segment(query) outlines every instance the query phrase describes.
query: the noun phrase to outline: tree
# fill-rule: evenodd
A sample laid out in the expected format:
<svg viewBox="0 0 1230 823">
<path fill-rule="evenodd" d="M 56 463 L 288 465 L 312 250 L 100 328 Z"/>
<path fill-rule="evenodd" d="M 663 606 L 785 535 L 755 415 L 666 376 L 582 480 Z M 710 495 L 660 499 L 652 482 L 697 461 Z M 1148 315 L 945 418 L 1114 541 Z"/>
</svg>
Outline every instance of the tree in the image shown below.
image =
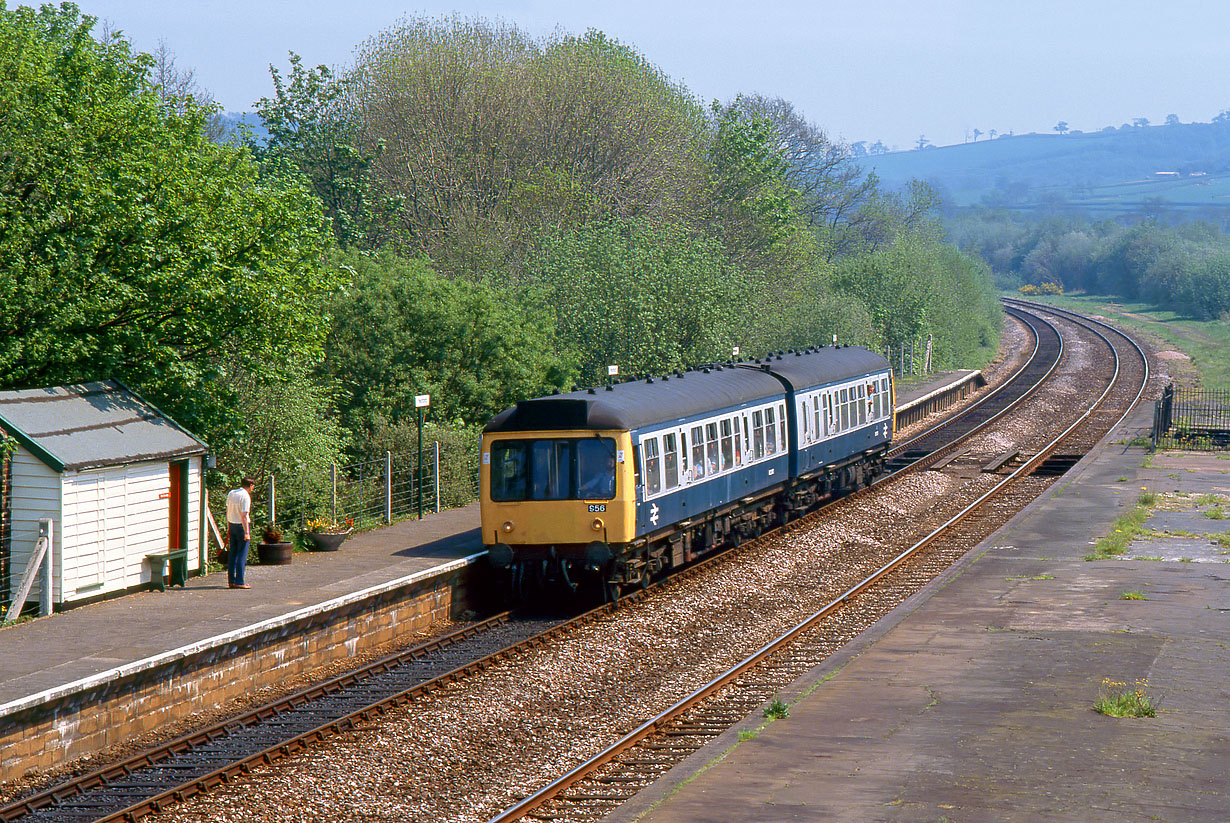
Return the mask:
<svg viewBox="0 0 1230 823">
<path fill-rule="evenodd" d="M 374 259 L 354 254 L 341 257 L 335 264 L 354 273 L 351 285 L 336 298 L 333 308 L 334 324 L 326 345 L 325 372 L 338 388 L 343 423 L 360 441 L 384 426 L 415 419 L 415 394 L 432 394 L 431 416 L 438 421 L 480 423 L 521 399 L 540 395 L 570 383 L 571 371 L 552 345 L 553 322 L 544 307 L 529 305 L 489 286 L 440 276 L 425 259 L 409 260 L 385 253 Z"/>
<path fill-rule="evenodd" d="M 1174 126 L 1181 125 L 1181 121 L 1177 115 L 1172 113 L 1173 114 L 1168 114 L 1165 120 L 1165 125 L 1170 126 Z"/>
<path fill-rule="evenodd" d="M 998 133 L 998 131 L 994 128 L 989 130 L 988 135 L 989 140 L 994 140 Z"/>
<path fill-rule="evenodd" d="M 931 146 L 931 142 L 924 135 L 920 135 L 916 143 L 916 150 L 922 150 Z"/>
<path fill-rule="evenodd" d="M 1143 128 L 1149 126 L 1150 122 L 1148 118 L 1144 117 L 1138 117 L 1133 119 L 1133 126 L 1137 128 Z"/>
<path fill-rule="evenodd" d="M 974 142 L 977 142 L 978 138 L 984 133 L 979 129 L 974 127 L 973 132 Z"/>
<path fill-rule="evenodd" d="M 25 387 L 115 377 L 129 382 L 189 428 L 210 439 L 231 437 L 240 427 L 222 377 L 233 364 L 265 376 L 319 344 L 321 295 L 334 286 L 317 268 L 324 240 L 318 206 L 306 189 L 278 179 L 263 179 L 244 149 L 210 143 L 204 132 L 211 112 L 185 96 L 168 108 L 150 81 L 151 57 L 133 54 L 121 37 L 104 46 L 90 36 L 95 20 L 68 5 L 0 10 L 0 139 L 0 379 L 5 387 Z"/>
<path fill-rule="evenodd" d="M 378 143 L 369 152 L 360 148 L 361 137 L 352 116 L 343 104 L 347 92 L 345 82 L 337 79 L 327 67 L 305 68 L 299 55 L 292 52 L 289 56 L 291 66 L 289 77 L 285 79 L 273 65 L 269 67 L 276 94 L 271 98 L 260 98 L 255 107 L 270 138 L 263 145 L 249 138 L 248 145 L 265 166 L 287 163 L 306 177 L 330 221 L 335 239 L 344 248 L 354 245 L 367 249 L 379 245 L 392 212 L 400 206 L 399 198 L 377 198 L 372 193 L 371 168 L 382 146 Z"/>
<path fill-rule="evenodd" d="M 1053 128 L 1053 130 L 1062 135 L 1069 131 L 1069 127 L 1067 121 L 1059 121 Z"/>
</svg>

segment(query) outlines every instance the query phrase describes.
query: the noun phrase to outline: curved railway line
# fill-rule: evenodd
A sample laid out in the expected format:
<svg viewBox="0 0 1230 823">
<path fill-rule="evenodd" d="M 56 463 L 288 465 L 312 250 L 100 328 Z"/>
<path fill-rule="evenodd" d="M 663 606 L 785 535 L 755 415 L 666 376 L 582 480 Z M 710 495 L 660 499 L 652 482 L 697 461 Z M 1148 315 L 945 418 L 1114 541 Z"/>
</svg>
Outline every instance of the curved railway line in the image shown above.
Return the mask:
<svg viewBox="0 0 1230 823">
<path fill-rule="evenodd" d="M 1004 477 L 1008 464 L 971 480 L 956 513 L 926 527 L 926 535 L 894 543 L 908 548 L 871 553 L 850 568 L 850 584 L 838 581 L 835 596 L 756 649 L 698 687 L 671 686 L 679 695 L 665 711 L 647 712 L 620 729 L 596 735 L 616 738 L 593 757 L 568 756 L 567 776 L 554 782 L 538 779 L 526 796 L 491 820 L 514 820 L 529 814 L 563 820 L 589 820 L 601 816 L 704 742 L 721 733 L 952 563 L 1040 491 L 1050 476 L 1044 468 L 1057 452 L 1065 461 L 1086 451 L 1135 404 L 1148 378 L 1147 358 L 1125 337 L 1107 328 L 1096 333 L 1113 356 L 1099 399 L 1075 420 L 1066 420 L 1061 434 L 1019 447 L 1020 466 Z M 548 654 L 549 644 L 653 603 L 657 590 L 690 585 L 672 577 L 621 601 L 567 621 L 499 615 L 163 746 L 0 808 L 0 821 L 133 820 L 158 813 L 270 763 L 349 732 L 380 715 L 393 715 L 479 672 Z M 1025 319 L 1043 309 L 1014 303 L 1012 313 L 1034 327 L 1035 351 L 1015 376 L 961 415 L 966 421 L 906 442 L 895 450 L 914 459 L 909 466 L 865 490 L 830 503 L 822 510 L 868 506 L 885 487 L 928 482 L 916 478 L 936 475 L 935 466 L 958 471 L 969 443 L 1005 416 L 1058 369 L 1066 353 L 1060 335 L 1048 321 Z M 802 541 L 828 517 L 813 513 L 783 530 L 686 570 L 691 579 L 757 551 L 756 547 Z M 1044 309 L 1066 325 L 1075 322 L 1062 313 Z"/>
</svg>

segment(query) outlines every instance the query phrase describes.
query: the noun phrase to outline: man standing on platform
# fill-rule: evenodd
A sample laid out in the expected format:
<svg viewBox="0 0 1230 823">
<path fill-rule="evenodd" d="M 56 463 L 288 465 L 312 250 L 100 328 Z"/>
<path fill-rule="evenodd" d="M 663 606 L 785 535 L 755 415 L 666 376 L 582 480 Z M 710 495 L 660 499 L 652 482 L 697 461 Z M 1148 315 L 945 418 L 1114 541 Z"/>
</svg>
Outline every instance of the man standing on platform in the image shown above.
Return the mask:
<svg viewBox="0 0 1230 823">
<path fill-rule="evenodd" d="M 226 502 L 228 529 L 228 580 L 230 588 L 247 589 L 251 587 L 244 582 L 244 576 L 250 545 L 251 519 L 250 520 L 251 500 L 250 494 L 256 483 L 252 478 L 244 477 L 240 487 L 229 492 Z"/>
</svg>

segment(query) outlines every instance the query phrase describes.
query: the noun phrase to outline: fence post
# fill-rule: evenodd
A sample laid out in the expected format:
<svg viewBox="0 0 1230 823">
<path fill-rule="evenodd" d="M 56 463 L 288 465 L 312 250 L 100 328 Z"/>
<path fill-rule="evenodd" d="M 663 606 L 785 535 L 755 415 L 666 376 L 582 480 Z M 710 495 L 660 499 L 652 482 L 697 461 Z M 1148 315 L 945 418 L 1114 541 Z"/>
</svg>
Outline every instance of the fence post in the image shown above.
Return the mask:
<svg viewBox="0 0 1230 823">
<path fill-rule="evenodd" d="M 391 451 L 386 450 L 385 473 L 386 478 L 385 501 L 385 523 L 388 524 L 392 523 L 392 462 Z"/>
<path fill-rule="evenodd" d="M 276 487 L 275 476 L 271 474 L 269 478 L 268 489 L 268 519 L 269 523 L 276 523 Z"/>
<path fill-rule="evenodd" d="M 337 467 L 336 463 L 332 463 L 330 469 L 331 485 L 332 489 L 331 506 L 331 522 L 337 523 Z"/>
<path fill-rule="evenodd" d="M 40 538 L 45 537 L 47 541 L 47 550 L 43 566 L 40 590 L 40 616 L 48 616 L 52 614 L 53 608 L 54 554 L 54 521 L 47 519 L 41 519 L 39 528 Z"/>
<path fill-rule="evenodd" d="M 439 441 L 434 441 L 434 448 L 435 482 L 435 512 L 440 513 L 440 445 Z"/>
</svg>

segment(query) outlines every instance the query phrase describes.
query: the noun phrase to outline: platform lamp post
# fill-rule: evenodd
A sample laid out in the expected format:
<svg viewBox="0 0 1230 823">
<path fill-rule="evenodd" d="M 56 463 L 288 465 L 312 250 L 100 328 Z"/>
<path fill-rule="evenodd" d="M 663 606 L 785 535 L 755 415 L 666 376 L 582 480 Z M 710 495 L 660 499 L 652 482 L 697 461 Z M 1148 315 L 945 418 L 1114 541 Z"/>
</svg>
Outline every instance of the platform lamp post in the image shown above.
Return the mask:
<svg viewBox="0 0 1230 823">
<path fill-rule="evenodd" d="M 417 481 L 417 516 L 421 521 L 423 514 L 422 489 L 423 476 L 422 465 L 422 457 L 423 453 L 422 440 L 424 416 L 424 409 L 430 406 L 430 394 L 415 396 L 415 404 L 417 416 L 418 436 Z"/>
</svg>

